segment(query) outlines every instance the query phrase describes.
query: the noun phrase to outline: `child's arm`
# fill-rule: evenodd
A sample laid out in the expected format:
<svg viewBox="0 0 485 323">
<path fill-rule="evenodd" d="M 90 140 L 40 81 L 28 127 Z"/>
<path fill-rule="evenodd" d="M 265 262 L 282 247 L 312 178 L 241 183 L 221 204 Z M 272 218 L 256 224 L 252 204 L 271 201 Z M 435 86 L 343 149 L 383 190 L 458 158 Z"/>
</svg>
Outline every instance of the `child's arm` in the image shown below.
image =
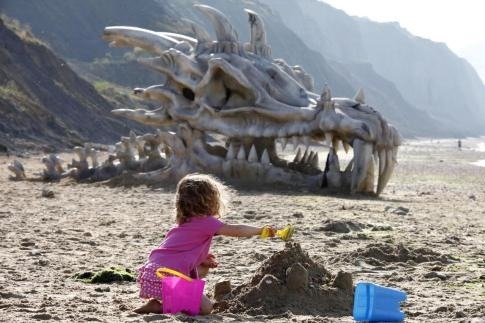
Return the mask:
<svg viewBox="0 0 485 323">
<path fill-rule="evenodd" d="M 236 225 L 224 224 L 217 232 L 217 234 L 226 236 L 237 237 L 249 237 L 253 236 L 260 235 L 264 227 L 257 227 L 245 225 Z M 271 234 L 270 236 L 274 236 L 274 234 L 276 230 L 269 226 Z"/>
</svg>

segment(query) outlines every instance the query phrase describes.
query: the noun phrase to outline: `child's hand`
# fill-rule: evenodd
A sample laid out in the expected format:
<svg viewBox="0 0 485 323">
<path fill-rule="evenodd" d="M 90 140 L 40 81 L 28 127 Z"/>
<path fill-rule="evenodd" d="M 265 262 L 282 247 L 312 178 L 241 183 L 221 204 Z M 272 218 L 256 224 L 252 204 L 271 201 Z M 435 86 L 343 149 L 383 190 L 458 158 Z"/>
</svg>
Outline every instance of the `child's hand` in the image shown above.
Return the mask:
<svg viewBox="0 0 485 323">
<path fill-rule="evenodd" d="M 261 229 L 261 236 L 265 238 L 268 237 L 273 237 L 277 234 L 276 233 L 277 230 L 271 226 L 266 226 Z"/>
<path fill-rule="evenodd" d="M 205 261 L 202 262 L 201 265 L 210 268 L 214 268 L 218 267 L 218 264 L 216 260 L 214 255 L 209 253 Z"/>
</svg>

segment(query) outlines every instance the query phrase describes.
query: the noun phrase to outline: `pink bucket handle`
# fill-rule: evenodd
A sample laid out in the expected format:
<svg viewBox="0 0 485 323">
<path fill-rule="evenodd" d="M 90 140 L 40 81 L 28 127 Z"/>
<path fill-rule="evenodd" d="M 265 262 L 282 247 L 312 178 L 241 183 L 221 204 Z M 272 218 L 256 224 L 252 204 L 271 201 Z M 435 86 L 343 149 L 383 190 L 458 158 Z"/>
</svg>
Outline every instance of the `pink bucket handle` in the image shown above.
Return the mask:
<svg viewBox="0 0 485 323">
<path fill-rule="evenodd" d="M 192 282 L 193 280 L 192 278 L 185 275 L 179 272 L 169 268 L 163 267 L 156 269 L 156 276 L 162 279 L 166 277 L 166 276 L 164 273 L 170 274 L 181 278 L 189 282 Z"/>
</svg>

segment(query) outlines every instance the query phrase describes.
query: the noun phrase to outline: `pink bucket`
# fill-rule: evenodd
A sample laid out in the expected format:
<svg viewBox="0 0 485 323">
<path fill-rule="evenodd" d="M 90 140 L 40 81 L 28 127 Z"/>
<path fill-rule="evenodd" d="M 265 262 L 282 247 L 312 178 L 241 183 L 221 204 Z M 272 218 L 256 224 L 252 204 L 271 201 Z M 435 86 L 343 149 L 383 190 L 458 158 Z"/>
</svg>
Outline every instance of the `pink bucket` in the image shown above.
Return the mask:
<svg viewBox="0 0 485 323">
<path fill-rule="evenodd" d="M 166 268 L 159 268 L 156 273 L 158 277 L 162 278 L 162 299 L 163 313 L 171 313 L 173 314 L 181 312 L 190 315 L 198 315 L 200 311 L 201 300 L 202 298 L 205 281 L 197 279 L 193 279 L 176 271 Z M 166 276 L 166 273 L 170 274 L 175 276 Z"/>
</svg>

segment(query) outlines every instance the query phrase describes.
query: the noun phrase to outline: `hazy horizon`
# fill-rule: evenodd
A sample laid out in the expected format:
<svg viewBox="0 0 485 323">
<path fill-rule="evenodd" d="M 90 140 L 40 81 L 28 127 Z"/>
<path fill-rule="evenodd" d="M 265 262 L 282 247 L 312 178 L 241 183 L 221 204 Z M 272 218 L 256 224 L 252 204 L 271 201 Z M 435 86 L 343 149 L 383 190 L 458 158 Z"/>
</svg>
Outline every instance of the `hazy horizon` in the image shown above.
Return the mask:
<svg viewBox="0 0 485 323">
<path fill-rule="evenodd" d="M 472 0 L 452 1 L 429 0 L 425 1 L 417 0 L 396 0 L 392 1 L 384 0 L 320 0 L 353 16 L 365 17 L 378 22 L 386 22 L 397 21 L 405 29 L 417 36 L 444 43 L 457 55 L 466 59 L 471 63 L 481 78 L 485 84 L 485 32 L 485 21 L 482 17 L 485 10 L 485 2 Z"/>
</svg>

